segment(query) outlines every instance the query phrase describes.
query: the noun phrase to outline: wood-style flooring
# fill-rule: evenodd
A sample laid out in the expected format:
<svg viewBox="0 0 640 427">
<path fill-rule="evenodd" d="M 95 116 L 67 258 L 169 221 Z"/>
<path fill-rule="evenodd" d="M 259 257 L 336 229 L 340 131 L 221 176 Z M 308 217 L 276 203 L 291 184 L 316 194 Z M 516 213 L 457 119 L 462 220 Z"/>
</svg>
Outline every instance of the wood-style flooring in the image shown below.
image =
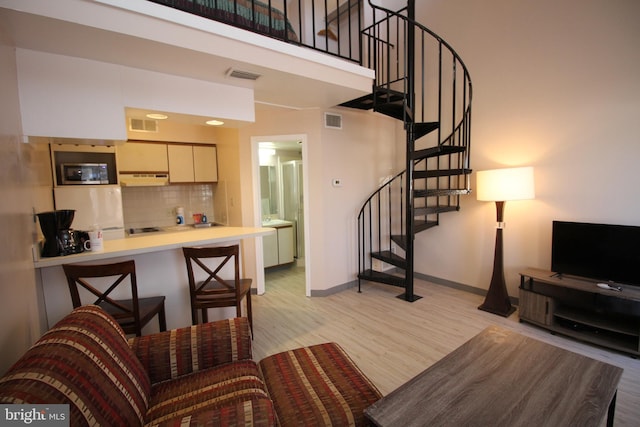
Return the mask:
<svg viewBox="0 0 640 427">
<path fill-rule="evenodd" d="M 302 346 L 331 341 L 339 343 L 361 369 L 385 395 L 401 385 L 477 334 L 489 325 L 498 325 L 554 345 L 621 367 L 624 371 L 618 390 L 615 421 L 616 426 L 640 426 L 640 360 L 621 354 L 556 335 L 519 321 L 517 312 L 506 319 L 477 309 L 484 299 L 480 296 L 445 286 L 419 280 L 415 281 L 415 293 L 423 298 L 411 304 L 395 297 L 402 291 L 394 287 L 364 282 L 362 294 L 353 288 L 329 296 L 308 298 L 304 294 L 304 267 L 294 267 L 266 272 L 266 294 L 252 297 L 254 326 L 253 354 L 256 361 L 268 355 Z M 544 415 L 538 420 L 533 420 L 531 425 L 544 426 Z M 513 392 L 518 393 L 518 384 L 513 382 Z"/>
</svg>

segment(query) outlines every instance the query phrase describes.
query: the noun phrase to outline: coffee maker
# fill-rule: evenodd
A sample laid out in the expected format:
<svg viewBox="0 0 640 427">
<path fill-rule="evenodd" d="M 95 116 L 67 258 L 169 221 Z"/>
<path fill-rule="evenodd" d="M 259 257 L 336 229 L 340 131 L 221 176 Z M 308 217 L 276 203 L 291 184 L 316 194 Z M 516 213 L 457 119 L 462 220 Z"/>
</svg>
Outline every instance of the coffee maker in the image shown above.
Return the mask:
<svg viewBox="0 0 640 427">
<path fill-rule="evenodd" d="M 84 251 L 84 240 L 89 238 L 87 233 L 82 232 L 71 229 L 71 225 L 74 217 L 75 210 L 58 210 L 47 212 L 38 213 L 39 223 L 45 239 L 41 255 L 44 257 L 52 257 L 79 253 Z"/>
</svg>

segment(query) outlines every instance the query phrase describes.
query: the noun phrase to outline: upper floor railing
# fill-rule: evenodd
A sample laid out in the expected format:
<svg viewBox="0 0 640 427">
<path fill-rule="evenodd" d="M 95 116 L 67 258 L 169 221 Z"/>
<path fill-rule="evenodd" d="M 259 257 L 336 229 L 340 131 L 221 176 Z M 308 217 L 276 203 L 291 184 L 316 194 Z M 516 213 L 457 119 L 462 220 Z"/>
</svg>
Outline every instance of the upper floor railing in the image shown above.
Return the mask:
<svg viewBox="0 0 640 427">
<path fill-rule="evenodd" d="M 153 2 L 251 31 L 290 43 L 300 45 L 355 62 L 361 63 L 361 42 L 360 31 L 363 27 L 363 0 L 148 0 Z"/>
</svg>

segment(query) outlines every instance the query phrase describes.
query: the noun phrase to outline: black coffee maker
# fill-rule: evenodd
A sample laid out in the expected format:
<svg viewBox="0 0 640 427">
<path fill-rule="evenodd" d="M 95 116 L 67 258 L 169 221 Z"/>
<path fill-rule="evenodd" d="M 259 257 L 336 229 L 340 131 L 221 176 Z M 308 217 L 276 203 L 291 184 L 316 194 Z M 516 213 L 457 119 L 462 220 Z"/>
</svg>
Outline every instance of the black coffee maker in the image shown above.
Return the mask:
<svg viewBox="0 0 640 427">
<path fill-rule="evenodd" d="M 38 213 L 39 223 L 45 239 L 41 255 L 44 257 L 51 257 L 79 253 L 84 251 L 84 240 L 89 237 L 85 233 L 71 229 L 71 225 L 75 214 L 75 210 L 58 210 L 54 211 Z"/>
</svg>

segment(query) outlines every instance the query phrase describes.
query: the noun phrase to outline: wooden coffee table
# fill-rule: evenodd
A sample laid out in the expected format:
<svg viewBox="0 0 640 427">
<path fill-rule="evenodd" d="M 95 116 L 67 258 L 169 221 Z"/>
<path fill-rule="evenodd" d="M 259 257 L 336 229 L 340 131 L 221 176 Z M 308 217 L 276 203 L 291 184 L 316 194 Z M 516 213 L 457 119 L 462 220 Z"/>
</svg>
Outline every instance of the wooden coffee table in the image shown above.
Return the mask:
<svg viewBox="0 0 640 427">
<path fill-rule="evenodd" d="M 417 376 L 365 410 L 365 415 L 377 426 L 521 426 L 538 425 L 561 426 L 599 426 L 607 413 L 607 426 L 613 425 L 616 391 L 623 369 L 559 348 L 502 328 L 491 326 Z"/>
</svg>

